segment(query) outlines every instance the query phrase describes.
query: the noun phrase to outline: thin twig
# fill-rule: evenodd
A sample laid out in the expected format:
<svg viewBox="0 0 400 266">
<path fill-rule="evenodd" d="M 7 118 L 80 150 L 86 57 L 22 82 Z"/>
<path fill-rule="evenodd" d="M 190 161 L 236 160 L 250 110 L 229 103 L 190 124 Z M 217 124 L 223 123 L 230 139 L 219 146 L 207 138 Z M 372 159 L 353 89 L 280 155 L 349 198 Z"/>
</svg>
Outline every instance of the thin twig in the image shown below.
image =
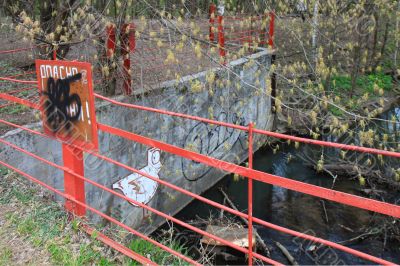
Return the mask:
<svg viewBox="0 0 400 266">
<path fill-rule="evenodd" d="M 224 215 L 224 209 L 221 209 L 220 214 L 220 219 L 222 219 Z M 224 198 L 223 203 L 224 207 L 226 204 L 226 198 Z"/>
<path fill-rule="evenodd" d="M 292 265 L 299 265 L 292 255 L 290 253 L 281 243 L 277 242 L 275 242 L 276 246 L 278 247 L 288 260 L 291 264 Z"/>
<path fill-rule="evenodd" d="M 328 225 L 329 221 L 326 208 L 325 205 L 325 201 L 324 200 L 320 200 L 321 203 L 324 211 L 326 222 Z"/>
<path fill-rule="evenodd" d="M 367 232 L 353 238 L 347 240 L 336 242 L 339 244 L 346 244 L 357 240 L 362 239 L 366 237 L 378 234 L 382 231 L 380 230 L 372 230 L 368 232 Z"/>
</svg>

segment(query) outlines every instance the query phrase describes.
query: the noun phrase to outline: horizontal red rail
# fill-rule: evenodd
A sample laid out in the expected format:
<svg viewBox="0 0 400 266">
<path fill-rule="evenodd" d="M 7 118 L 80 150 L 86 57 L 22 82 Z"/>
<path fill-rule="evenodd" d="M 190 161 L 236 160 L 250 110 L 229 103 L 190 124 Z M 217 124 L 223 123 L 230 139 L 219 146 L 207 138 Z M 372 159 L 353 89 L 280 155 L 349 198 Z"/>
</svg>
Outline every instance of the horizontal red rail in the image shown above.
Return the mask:
<svg viewBox="0 0 400 266">
<path fill-rule="evenodd" d="M 243 36 L 245 37 L 233 38 L 234 39 L 227 38 L 226 41 L 229 42 L 239 42 L 239 41 L 243 42 L 247 42 L 252 43 L 256 37 L 248 36 Z M 262 42 L 256 42 L 259 44 Z"/>
<path fill-rule="evenodd" d="M 64 198 L 73 202 L 108 220 L 113 223 L 125 229 L 131 233 L 149 242 L 182 259 L 194 265 L 201 265 L 196 262 L 186 257 L 170 248 L 165 246 L 143 234 L 135 230 L 115 219 L 88 205 L 81 202 L 77 200 L 69 195 L 58 190 L 52 187 L 32 176 L 4 162 L 0 160 L 0 164 L 28 178 L 33 182 L 38 184 L 47 189 L 63 197 Z"/>
<path fill-rule="evenodd" d="M 356 151 L 369 153 L 374 154 L 378 154 L 400 158 L 400 153 L 396 152 L 387 151 L 364 147 L 355 146 L 344 144 L 329 142 L 322 141 L 297 137 L 269 131 L 254 129 L 254 132 L 277 138 L 290 140 L 300 142 L 317 145 L 336 148 Z M 124 103 L 119 102 L 97 94 L 95 94 L 96 97 L 110 102 L 121 106 L 160 113 L 204 122 L 228 127 L 242 130 L 247 131 L 247 127 L 217 121 L 178 113 L 151 108 L 147 107 Z M 0 98 L 10 100 L 19 103 L 27 105 L 38 110 L 39 106 L 28 101 L 4 94 L 0 94 Z"/>
<path fill-rule="evenodd" d="M 254 133 L 257 133 L 280 139 L 290 140 L 292 141 L 315 145 L 335 148 L 373 154 L 378 154 L 386 156 L 395 157 L 400 158 L 400 152 L 395 152 L 382 150 L 371 148 L 350 145 L 332 142 L 323 141 L 299 137 L 292 136 L 274 132 L 254 128 Z M 130 108 L 153 112 L 183 118 L 226 127 L 240 130 L 245 131 L 249 131 L 247 127 L 229 123 L 208 119 L 190 115 L 168 111 L 154 108 L 120 102 L 95 93 L 95 97 L 113 103 L 113 104 Z"/>
<path fill-rule="evenodd" d="M 225 31 L 225 33 L 230 35 L 230 36 L 234 35 L 249 36 L 253 36 L 254 33 L 259 33 L 264 32 L 266 31 L 261 29 L 247 30 L 238 30 L 240 31 L 233 30 L 233 31 L 228 28 L 226 28 Z"/>
<path fill-rule="evenodd" d="M 312 236 L 289 229 L 273 224 L 269 223 L 257 218 L 253 218 L 254 222 L 256 222 L 262 225 L 282 232 L 301 237 L 306 239 L 342 250 L 354 255 L 367 259 L 376 263 L 383 264 L 387 264 L 391 262 L 389 262 L 362 252 L 346 247 L 336 243 Z M 207 199 L 203 197 L 175 186 L 169 183 L 153 177 L 145 173 L 131 167 L 125 165 L 109 158 L 94 152 L 77 147 L 89 153 L 106 161 L 113 163 L 118 166 L 122 167 L 127 170 L 137 173 L 155 181 L 185 194 L 208 204 L 217 208 L 223 209 L 235 215 L 248 219 L 248 215 L 237 211 L 215 202 Z M 43 137 L 50 138 L 46 135 L 35 131 L 0 119 L 0 122 L 32 133 Z"/>
<path fill-rule="evenodd" d="M 98 129 L 108 133 L 114 135 L 149 146 L 158 148 L 162 150 L 179 156 L 188 159 L 208 165 L 231 173 L 235 173 L 255 180 L 274 185 L 306 194 L 351 206 L 395 217 L 400 219 L 400 206 L 353 195 L 346 193 L 325 188 L 274 175 L 262 172 L 210 157 L 187 150 L 165 143 L 116 128 L 99 123 L 98 125 Z"/>
<path fill-rule="evenodd" d="M 208 237 L 224 244 L 232 248 L 247 254 L 248 250 L 244 248 L 238 246 L 230 242 L 219 237 L 213 235 L 203 230 L 199 229 L 180 220 L 157 210 L 147 205 L 140 202 L 136 201 L 102 185 L 74 172 L 66 167 L 60 166 L 41 157 L 25 150 L 21 148 L 16 145 L 4 140 L 0 138 L 0 142 L 31 157 L 58 169 L 68 173 L 88 183 L 112 194 L 120 198 L 137 205 L 142 208 L 150 211 L 158 215 L 197 233 Z M 275 265 L 279 263 L 263 256 L 258 254 L 257 257 L 268 263 L 274 264 Z M 144 175 L 151 176 L 144 173 L 140 171 L 135 170 Z"/>
<path fill-rule="evenodd" d="M 258 223 L 264 226 L 289 234 L 300 237 L 338 249 L 342 250 L 359 257 L 381 264 L 389 264 L 390 262 L 381 259 L 359 251 L 349 248 L 333 242 L 312 236 L 302 233 L 280 226 L 266 222 L 260 219 L 254 217 L 253 220 Z M 174 189 L 194 198 L 195 198 L 217 208 L 223 209 L 235 215 L 248 219 L 248 215 L 237 211 L 215 202 L 202 197 L 198 195 L 185 190 L 155 178 L 149 175 L 134 168 L 125 165 L 102 155 L 100 155 L 94 152 L 83 149 L 85 151 L 100 158 L 115 164 L 124 168 L 130 171 L 137 173 Z M 40 133 L 24 127 L 12 124 L 13 123 L 6 122 L 6 124 L 12 125 L 23 130 L 25 130 L 44 137 L 48 138 L 48 136 L 44 134 Z M 265 258 L 258 254 L 253 254 L 257 258 L 262 259 Z M 38 157 L 37 160 L 42 160 L 42 158 L 35 155 L 32 157 Z M 79 175 L 72 172 L 70 173 L 79 178 Z M 128 198 L 127 201 L 132 201 L 132 200 Z M 59 168 L 58 164 L 56 167 Z M 53 164 L 55 163 L 49 162 Z M 65 171 L 69 171 L 68 169 Z M 136 204 L 134 200 L 133 202 Z"/>
<path fill-rule="evenodd" d="M 153 262 L 145 257 L 142 256 L 134 252 L 130 249 L 113 240 L 100 232 L 85 224 L 84 223 L 81 227 L 88 235 L 93 236 L 98 240 L 118 251 L 128 257 L 142 264 L 143 265 L 158 265 Z"/>
<path fill-rule="evenodd" d="M 264 226 L 296 237 L 300 237 L 304 239 L 309 240 L 314 243 L 319 243 L 342 251 L 351 254 L 360 258 L 365 259 L 380 265 L 394 265 L 393 263 L 388 261 L 368 254 L 342 245 L 337 243 L 320 238 L 286 228 L 267 222 L 258 218 L 254 217 L 253 221 L 259 224 Z"/>
<path fill-rule="evenodd" d="M 159 179 L 126 165 L 107 157 L 96 152 L 91 151 L 78 146 L 72 146 L 82 150 L 101 159 L 114 164 L 127 170 L 144 176 L 163 185 L 180 192 L 217 208 L 223 209 L 235 215 L 240 216 L 246 218 L 246 214 L 240 212 L 227 207 L 224 205 L 215 202 L 196 194 L 169 183 L 163 180 Z M 45 138 L 51 138 L 44 134 L 28 128 L 0 119 L 0 123 L 2 123 L 31 133 Z"/>
<path fill-rule="evenodd" d="M 32 47 L 21 48 L 17 49 L 5 50 L 0 51 L 0 54 L 9 54 L 21 52 L 34 49 L 36 47 L 34 46 L 30 46 Z"/>
<path fill-rule="evenodd" d="M 4 77 L 0 77 L 0 80 L 13 82 L 27 84 L 37 84 L 37 81 L 36 80 L 32 81 L 34 80 L 21 80 L 10 78 Z"/>
<path fill-rule="evenodd" d="M 17 94 L 21 92 L 27 91 L 35 89 L 37 89 L 37 86 L 32 86 L 34 87 L 30 87 L 19 89 L 14 90 L 10 91 L 6 91 L 6 94 Z"/>
<path fill-rule="evenodd" d="M 400 218 L 400 206 L 353 195 L 269 174 L 254 170 L 193 152 L 165 143 L 123 130 L 99 123 L 98 130 L 149 146 L 158 148 L 164 151 L 229 172 L 245 176 L 251 180 L 256 180 L 317 197 L 363 209 Z M 167 182 L 155 178 L 102 155 L 77 147 L 82 150 L 153 180 L 216 207 L 253 221 L 270 228 L 289 234 L 327 245 L 379 264 L 391 264 L 390 262 L 344 246 L 330 241 L 304 234 L 279 226 L 231 209 L 173 185 Z M 73 172 L 67 168 L 57 165 L 14 145 L 0 138 L 0 142 L 28 155 L 70 174 L 104 190 L 174 222 L 195 232 L 207 236 L 233 248 L 272 264 L 277 264 L 277 262 L 243 248 L 236 246 L 229 242 L 190 225 L 173 217 L 124 196 L 112 190 Z M 254 129 L 253 132 L 271 137 L 322 146 L 388 156 L 400 158 L 400 153 L 349 145 L 290 136 L 264 130 Z M 175 116 L 236 129 L 248 132 L 250 128 L 233 124 L 152 108 L 119 102 L 97 94 L 96 97 L 121 106 Z M 109 216 L 47 185 L 43 183 L 40 185 L 45 185 L 52 191 L 84 207 L 112 222 L 143 238 L 141 234 Z M 39 105 L 26 100 L 3 93 L 0 98 L 38 109 Z M 33 177 L 5 163 L 0 161 L 1 164 L 33 180 L 40 181 Z M 7 77 L 0 79 L 11 82 L 36 84 L 36 81 L 20 80 Z M 167 250 L 169 252 L 191 263 L 190 259 L 179 253 L 175 254 Z M 162 244 L 150 239 L 150 242 L 166 250 Z M 119 247 L 116 243 L 104 236 L 103 240 Z M 14 126 L 14 124 L 1 120 L 0 122 Z M 28 130 L 40 135 L 45 135 L 32 130 Z"/>
<path fill-rule="evenodd" d="M 13 102 L 9 103 L 1 105 L 0 104 L 0 109 L 3 108 L 4 108 L 11 105 L 16 104 Z"/>
<path fill-rule="evenodd" d="M 380 155 L 392 157 L 400 158 L 400 153 L 396 152 L 381 150 L 373 148 L 364 147 L 351 145 L 332 142 L 323 141 L 311 139 L 299 137 L 287 135 L 275 132 L 258 129 L 254 129 L 254 132 L 276 138 L 280 139 L 289 140 L 296 142 L 298 142 L 320 146 L 335 148 L 345 150 L 355 151 L 363 153 L 375 154 Z"/>
<path fill-rule="evenodd" d="M 137 105 L 120 102 L 101 95 L 96 93 L 95 92 L 95 97 L 112 103 L 121 106 L 129 108 L 137 109 L 157 113 L 169 115 L 182 118 L 198 121 L 227 127 L 242 130 L 247 131 L 247 127 L 239 125 L 232 124 L 204 118 L 199 117 L 185 114 L 168 111 L 154 108 Z"/>
<path fill-rule="evenodd" d="M 7 50 L 0 50 L 0 55 L 3 54 L 10 54 L 22 52 L 35 49 L 35 48 L 40 47 L 44 47 L 49 45 L 47 44 L 36 44 L 38 45 L 34 45 L 29 47 L 19 48 Z"/>
<path fill-rule="evenodd" d="M 0 99 L 1 99 L 17 103 L 27 106 L 34 109 L 38 110 L 40 109 L 40 105 L 24 99 L 7 94 L 3 93 L 0 93 Z"/>
<path fill-rule="evenodd" d="M 263 15 L 253 16 L 224 16 L 224 19 L 228 20 L 237 21 L 252 20 L 250 21 L 262 20 L 264 16 L 265 17 L 266 17 L 270 14 L 261 14 Z"/>
<path fill-rule="evenodd" d="M 5 77 L 6 78 L 13 78 L 11 79 L 18 77 L 28 75 L 34 74 L 36 72 L 34 71 L 28 71 L 30 72 L 25 72 L 9 76 Z"/>
</svg>

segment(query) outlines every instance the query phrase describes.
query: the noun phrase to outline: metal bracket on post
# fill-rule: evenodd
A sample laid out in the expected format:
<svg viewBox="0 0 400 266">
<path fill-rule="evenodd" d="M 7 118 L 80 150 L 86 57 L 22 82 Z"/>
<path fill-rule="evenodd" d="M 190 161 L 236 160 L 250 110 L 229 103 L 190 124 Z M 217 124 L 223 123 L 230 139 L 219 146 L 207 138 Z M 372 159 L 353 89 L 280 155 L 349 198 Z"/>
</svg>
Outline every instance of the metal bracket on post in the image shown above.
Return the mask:
<svg viewBox="0 0 400 266">
<path fill-rule="evenodd" d="M 62 151 L 64 166 L 73 172 L 81 176 L 84 176 L 83 151 L 68 144 L 64 143 L 62 145 Z M 65 193 L 80 202 L 85 204 L 85 182 L 81 179 L 72 174 L 65 170 L 64 175 L 64 189 Z M 80 205 L 66 199 L 65 208 L 72 213 L 78 216 L 86 216 L 86 208 Z"/>
</svg>

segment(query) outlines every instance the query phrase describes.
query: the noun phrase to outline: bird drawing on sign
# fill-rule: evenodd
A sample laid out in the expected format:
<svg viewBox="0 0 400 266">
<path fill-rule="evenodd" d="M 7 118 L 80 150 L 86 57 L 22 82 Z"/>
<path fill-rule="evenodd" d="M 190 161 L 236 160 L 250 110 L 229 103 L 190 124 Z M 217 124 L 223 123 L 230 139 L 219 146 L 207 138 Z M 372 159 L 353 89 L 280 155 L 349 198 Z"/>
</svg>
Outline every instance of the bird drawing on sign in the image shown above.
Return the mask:
<svg viewBox="0 0 400 266">
<path fill-rule="evenodd" d="M 133 200 L 146 204 L 152 199 L 156 191 L 158 186 L 158 182 L 137 173 L 133 173 L 120 180 L 113 184 L 113 189 L 117 189 L 121 191 L 125 196 Z M 147 166 L 146 166 L 139 170 L 155 178 L 159 178 L 158 174 L 162 166 L 161 161 L 160 163 L 161 151 L 157 148 L 152 148 L 147 151 Z M 138 204 L 130 203 L 135 206 L 138 207 Z"/>
</svg>

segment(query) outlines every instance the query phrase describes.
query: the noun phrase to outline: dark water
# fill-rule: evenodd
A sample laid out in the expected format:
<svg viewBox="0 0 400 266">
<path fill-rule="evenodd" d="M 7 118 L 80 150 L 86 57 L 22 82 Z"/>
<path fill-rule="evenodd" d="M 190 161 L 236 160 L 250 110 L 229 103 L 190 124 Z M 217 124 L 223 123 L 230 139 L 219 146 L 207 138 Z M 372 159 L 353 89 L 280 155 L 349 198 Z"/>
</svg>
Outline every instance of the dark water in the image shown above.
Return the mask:
<svg viewBox="0 0 400 266">
<path fill-rule="evenodd" d="M 298 193 L 278 187 L 255 181 L 254 186 L 254 216 L 278 225 L 336 242 L 347 240 L 360 235 L 370 224 L 372 218 L 375 214 L 352 207 L 321 200 L 318 198 Z M 351 180 L 345 177 L 338 177 L 334 184 L 331 176 L 317 173 L 311 168 L 304 165 L 303 161 L 295 156 L 301 156 L 293 146 L 284 145 L 275 155 L 270 148 L 263 148 L 254 154 L 254 168 L 261 171 L 320 186 L 334 189 L 356 195 L 366 196 L 360 191 L 366 187 L 361 187 L 357 180 Z M 310 251 L 318 244 L 291 236 L 257 225 L 255 227 L 264 240 L 271 248 L 272 258 L 283 263 L 289 263 L 274 244 L 276 240 L 285 246 L 300 264 L 371 264 L 373 263 L 331 248 L 321 248 L 314 254 Z M 215 186 L 203 195 L 207 198 L 222 203 L 224 198 L 218 189 L 222 187 L 240 211 L 247 211 L 247 178 L 236 181 L 229 174 Z M 370 237 L 365 240 L 350 242 L 347 246 L 385 259 L 400 264 L 400 247 L 398 242 L 387 241 L 384 245 L 384 237 Z M 219 216 L 220 211 L 208 205 L 198 201 L 194 201 L 176 216 L 181 219 L 186 220 L 206 219 Z M 400 119 L 400 108 L 394 108 L 384 115 L 397 114 Z M 391 195 L 391 199 L 400 199 L 399 194 Z M 229 264 L 242 264 L 246 261 L 236 261 Z M 223 260 L 216 263 L 227 264 Z M 292 157 L 289 163 L 288 156 Z"/>
</svg>

